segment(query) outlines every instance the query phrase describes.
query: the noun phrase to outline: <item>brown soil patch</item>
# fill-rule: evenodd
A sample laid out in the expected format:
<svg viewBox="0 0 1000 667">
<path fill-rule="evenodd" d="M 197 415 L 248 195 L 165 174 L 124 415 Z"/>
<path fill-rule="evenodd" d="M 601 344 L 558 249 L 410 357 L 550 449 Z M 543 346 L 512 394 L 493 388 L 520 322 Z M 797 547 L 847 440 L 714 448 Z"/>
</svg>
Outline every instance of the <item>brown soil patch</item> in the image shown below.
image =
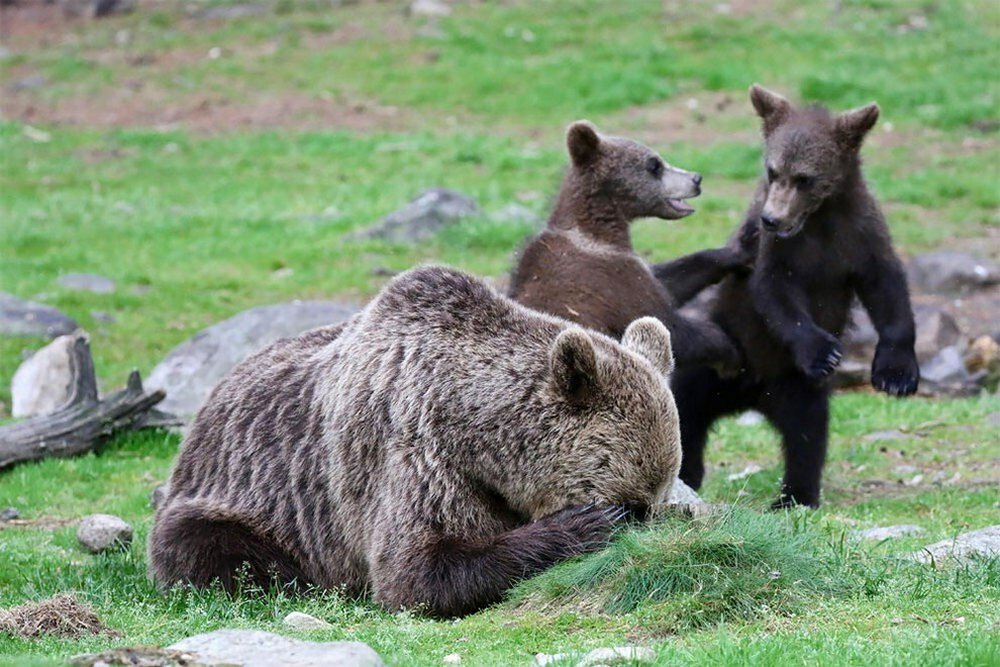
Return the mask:
<svg viewBox="0 0 1000 667">
<path fill-rule="evenodd" d="M 707 146 L 722 141 L 736 141 L 748 143 L 760 143 L 760 138 L 755 118 L 748 109 L 749 105 L 731 94 L 718 92 L 689 93 L 682 93 L 667 101 L 632 107 L 622 112 L 609 122 L 609 127 L 615 127 L 614 132 L 628 132 L 629 136 L 652 145 L 683 141 Z"/>
<path fill-rule="evenodd" d="M 95 613 L 86 605 L 79 602 L 73 594 L 60 594 L 51 598 L 37 602 L 25 604 L 0 611 L 0 631 L 20 637 L 37 637 L 41 635 L 51 635 L 74 638 L 90 634 L 106 634 L 117 636 L 116 632 L 103 625 Z"/>
<path fill-rule="evenodd" d="M 73 658 L 70 664 L 74 667 L 100 667 L 117 665 L 133 667 L 194 667 L 201 664 L 190 654 L 178 651 L 153 647 L 127 647 L 113 649 L 97 654 L 80 655 Z"/>
</svg>

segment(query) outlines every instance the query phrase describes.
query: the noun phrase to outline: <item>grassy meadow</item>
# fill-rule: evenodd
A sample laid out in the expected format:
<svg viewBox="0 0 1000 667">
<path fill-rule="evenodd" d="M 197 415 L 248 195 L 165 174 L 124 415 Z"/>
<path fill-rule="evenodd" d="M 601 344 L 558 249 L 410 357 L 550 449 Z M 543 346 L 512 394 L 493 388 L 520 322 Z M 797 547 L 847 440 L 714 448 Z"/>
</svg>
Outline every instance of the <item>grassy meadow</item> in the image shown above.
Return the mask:
<svg viewBox="0 0 1000 667">
<path fill-rule="evenodd" d="M 676 165 L 705 174 L 697 214 L 681 222 L 641 221 L 633 228 L 640 253 L 659 260 L 722 243 L 741 217 L 760 169 L 759 137 L 745 89 L 755 81 L 795 98 L 844 108 L 878 100 L 883 115 L 864 149 L 867 174 L 882 202 L 902 255 L 952 246 L 1000 257 L 1000 136 L 998 58 L 1000 5 L 986 0 L 701 3 L 693 0 L 459 3 L 440 21 L 406 14 L 399 2 L 266 1 L 260 14 L 224 21 L 195 15 L 229 2 L 140 2 L 138 11 L 110 19 L 36 22 L 28 9 L 2 9 L 0 74 L 0 290 L 56 306 L 89 330 L 98 374 L 106 391 L 119 387 L 133 366 L 147 373 L 170 349 L 204 327 L 250 307 L 295 298 L 366 299 L 395 272 L 422 262 L 444 262 L 483 276 L 503 276 L 532 224 L 503 218 L 504 208 L 516 202 L 544 219 L 566 162 L 562 131 L 574 119 L 587 118 L 608 132 L 641 138 Z M 0 525 L 0 608 L 75 590 L 120 637 L 22 639 L 0 634 L 0 664 L 61 664 L 71 655 L 127 644 L 168 644 L 194 633 L 225 627 L 260 628 L 313 639 L 366 641 L 393 665 L 437 665 L 454 652 L 468 665 L 530 664 L 533 655 L 625 644 L 650 646 L 662 664 L 1000 665 L 1000 560 L 981 559 L 958 567 L 931 568 L 903 557 L 926 544 L 1000 521 L 1000 397 L 899 400 L 859 391 L 834 400 L 823 509 L 813 512 L 765 513 L 781 479 L 777 438 L 768 426 L 720 422 L 709 445 L 706 499 L 733 506 L 722 515 L 692 522 L 675 519 L 625 533 L 606 551 L 556 568 L 518 587 L 507 603 L 458 621 L 431 621 L 327 593 L 297 599 L 275 594 L 226 597 L 216 591 L 157 593 L 145 576 L 145 539 L 152 520 L 148 492 L 166 478 L 180 441 L 176 434 L 145 432 L 114 438 L 98 454 L 21 466 L 0 473 L 0 507 L 17 506 L 28 525 Z M 484 213 L 417 246 L 399 246 L 349 237 L 429 187 L 451 187 L 476 199 Z M 136 525 L 136 541 L 126 553 L 90 557 L 76 546 L 74 520 L 93 512 L 115 513 Z M 10 413 L 10 380 L 25 351 L 43 346 L 42 340 L 0 338 L 0 420 Z M 927 534 L 874 544 L 852 540 L 852 530 L 901 523 L 919 524 Z M 113 295 L 69 291 L 55 282 L 67 272 L 98 273 L 117 281 Z M 281 617 L 294 609 L 325 618 L 335 629 L 298 633 L 281 627 Z M 761 472 L 739 476 L 750 463 Z"/>
</svg>

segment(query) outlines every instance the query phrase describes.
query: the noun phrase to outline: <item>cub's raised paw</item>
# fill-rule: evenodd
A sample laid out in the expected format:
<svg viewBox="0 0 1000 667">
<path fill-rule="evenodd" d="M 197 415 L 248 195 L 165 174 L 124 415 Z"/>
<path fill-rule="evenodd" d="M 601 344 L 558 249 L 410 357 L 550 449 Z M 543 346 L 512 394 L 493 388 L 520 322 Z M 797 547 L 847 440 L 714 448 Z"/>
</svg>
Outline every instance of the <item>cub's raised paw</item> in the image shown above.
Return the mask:
<svg viewBox="0 0 1000 667">
<path fill-rule="evenodd" d="M 804 359 L 800 360 L 800 367 L 804 374 L 812 380 L 817 381 L 824 379 L 833 373 L 841 361 L 842 355 L 842 349 L 838 340 L 827 334 L 821 344 L 817 347 Z"/>
<path fill-rule="evenodd" d="M 914 394 L 917 390 L 920 377 L 919 366 L 915 356 L 912 352 L 883 351 L 877 350 L 872 367 L 872 384 L 875 389 L 894 396 L 905 396 Z"/>
</svg>

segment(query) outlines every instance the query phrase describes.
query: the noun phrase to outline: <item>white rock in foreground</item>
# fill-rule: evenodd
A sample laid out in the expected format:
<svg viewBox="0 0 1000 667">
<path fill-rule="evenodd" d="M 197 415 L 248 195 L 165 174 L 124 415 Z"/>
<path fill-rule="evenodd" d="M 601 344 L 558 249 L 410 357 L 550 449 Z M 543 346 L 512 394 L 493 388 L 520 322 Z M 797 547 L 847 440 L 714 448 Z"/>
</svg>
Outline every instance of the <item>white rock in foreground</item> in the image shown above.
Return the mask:
<svg viewBox="0 0 1000 667">
<path fill-rule="evenodd" d="M 920 526 L 909 524 L 877 527 L 864 530 L 856 531 L 855 536 L 861 539 L 878 541 L 903 537 L 923 535 L 926 531 Z"/>
<path fill-rule="evenodd" d="M 271 667 L 278 665 L 285 667 L 382 667 L 384 663 L 376 652 L 366 644 L 359 642 L 313 642 L 289 638 L 263 631 L 224 629 L 187 638 L 166 648 L 193 654 L 198 665 L 237 667 Z"/>
<path fill-rule="evenodd" d="M 120 518 L 112 515 L 102 514 L 88 515 L 82 519 L 77 531 L 77 538 L 80 544 L 88 551 L 92 553 L 99 553 L 113 549 L 120 549 L 126 547 L 131 543 L 133 535 L 132 526 Z"/>
</svg>

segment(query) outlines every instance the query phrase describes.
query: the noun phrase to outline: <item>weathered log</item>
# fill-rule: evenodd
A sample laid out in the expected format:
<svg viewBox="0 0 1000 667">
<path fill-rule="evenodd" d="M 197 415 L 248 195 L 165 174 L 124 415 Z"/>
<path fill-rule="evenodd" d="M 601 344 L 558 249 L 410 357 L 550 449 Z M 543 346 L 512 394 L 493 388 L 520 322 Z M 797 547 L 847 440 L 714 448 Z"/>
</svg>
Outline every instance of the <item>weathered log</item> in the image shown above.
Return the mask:
<svg viewBox="0 0 1000 667">
<path fill-rule="evenodd" d="M 145 392 L 138 371 L 131 372 L 125 389 L 99 399 L 95 372 L 86 334 L 78 332 L 72 348 L 70 396 L 63 406 L 51 414 L 34 417 L 0 428 L 0 470 L 18 463 L 50 457 L 67 457 L 93 450 L 116 431 L 138 427 L 153 407 L 165 397 L 164 391 Z"/>
</svg>

